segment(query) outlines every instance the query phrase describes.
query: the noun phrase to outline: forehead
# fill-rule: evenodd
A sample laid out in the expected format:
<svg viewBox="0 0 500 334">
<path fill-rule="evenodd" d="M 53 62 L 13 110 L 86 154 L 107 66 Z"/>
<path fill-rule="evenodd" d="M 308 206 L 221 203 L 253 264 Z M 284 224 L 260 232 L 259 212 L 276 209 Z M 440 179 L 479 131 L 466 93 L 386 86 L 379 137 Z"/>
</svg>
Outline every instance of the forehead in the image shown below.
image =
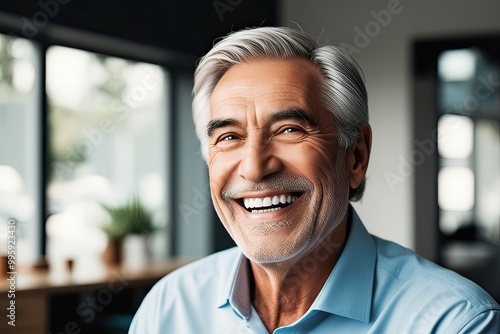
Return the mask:
<svg viewBox="0 0 500 334">
<path fill-rule="evenodd" d="M 298 106 L 307 108 L 319 101 L 317 93 L 322 82 L 322 77 L 317 68 L 306 59 L 293 58 L 291 59 L 273 59 L 253 61 L 232 66 L 221 78 L 217 84 L 211 96 L 210 101 L 212 111 L 225 106 L 249 102 L 254 103 L 264 103 L 285 104 L 294 103 Z"/>
</svg>

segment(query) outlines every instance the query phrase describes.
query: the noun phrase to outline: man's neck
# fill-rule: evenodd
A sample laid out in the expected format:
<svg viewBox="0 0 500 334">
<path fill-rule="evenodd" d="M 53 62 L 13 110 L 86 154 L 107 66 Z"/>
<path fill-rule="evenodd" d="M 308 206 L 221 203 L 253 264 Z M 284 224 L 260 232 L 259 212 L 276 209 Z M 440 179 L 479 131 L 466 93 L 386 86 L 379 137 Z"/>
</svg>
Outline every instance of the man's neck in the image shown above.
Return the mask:
<svg viewBox="0 0 500 334">
<path fill-rule="evenodd" d="M 326 236 L 320 244 L 307 254 L 297 260 L 276 264 L 256 264 L 251 261 L 251 268 L 253 273 L 252 298 L 253 305 L 270 334 L 276 328 L 293 323 L 306 313 L 318 295 L 336 263 L 341 253 L 346 240 L 347 233 L 348 219 L 345 219 L 330 235 Z"/>
</svg>

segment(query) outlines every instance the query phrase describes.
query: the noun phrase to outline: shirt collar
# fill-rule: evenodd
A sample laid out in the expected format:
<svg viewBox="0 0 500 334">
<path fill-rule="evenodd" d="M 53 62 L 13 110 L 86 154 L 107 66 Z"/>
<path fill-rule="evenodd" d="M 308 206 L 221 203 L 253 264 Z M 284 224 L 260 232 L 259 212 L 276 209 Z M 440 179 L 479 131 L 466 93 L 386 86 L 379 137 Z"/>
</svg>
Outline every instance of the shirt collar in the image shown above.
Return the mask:
<svg viewBox="0 0 500 334">
<path fill-rule="evenodd" d="M 247 319 L 251 316 L 251 311 L 250 284 L 249 277 L 250 273 L 249 268 L 249 260 L 240 252 L 232 268 L 229 272 L 228 279 L 223 286 L 219 289 L 220 293 L 218 298 L 217 305 L 220 308 L 230 304 L 237 314 L 242 318 Z"/>
<path fill-rule="evenodd" d="M 351 222 L 349 235 L 341 255 L 325 284 L 310 309 L 317 310 L 346 317 L 365 322 L 369 322 L 371 309 L 376 259 L 376 246 L 354 209 L 350 206 Z M 217 304 L 219 308 L 230 304 L 235 311 L 240 317 L 247 319 L 251 316 L 251 305 L 249 276 L 250 272 L 248 259 L 241 252 L 228 274 L 228 279 L 221 288 Z"/>
<path fill-rule="evenodd" d="M 351 206 L 351 225 L 349 235 L 341 255 L 330 275 L 311 308 L 365 322 L 369 322 L 371 309 L 376 260 L 376 246 L 371 236 L 367 231 L 354 209 Z"/>
</svg>

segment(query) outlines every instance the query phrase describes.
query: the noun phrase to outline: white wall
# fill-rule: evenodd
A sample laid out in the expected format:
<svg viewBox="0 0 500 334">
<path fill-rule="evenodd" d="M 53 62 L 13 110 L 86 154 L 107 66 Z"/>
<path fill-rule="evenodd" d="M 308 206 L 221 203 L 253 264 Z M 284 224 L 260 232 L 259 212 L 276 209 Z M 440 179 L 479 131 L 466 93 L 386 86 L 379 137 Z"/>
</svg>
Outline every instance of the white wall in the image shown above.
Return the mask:
<svg viewBox="0 0 500 334">
<path fill-rule="evenodd" d="M 342 0 L 331 1 L 323 0 L 281 0 L 281 24 L 295 27 L 299 25 L 305 31 L 318 38 L 320 42 L 337 45 L 344 42 L 358 48 L 360 52 L 353 55 L 365 72 L 369 97 L 370 119 L 374 134 L 372 155 L 368 175 L 367 189 L 363 200 L 355 206 L 370 232 L 380 236 L 400 243 L 410 248 L 414 248 L 414 235 L 413 180 L 411 176 L 391 188 L 384 175 L 387 172 L 397 173 L 401 158 L 408 159 L 413 145 L 412 131 L 411 80 L 411 42 L 418 37 L 441 37 L 500 32 L 500 1 L 496 0 L 469 1 L 465 0 L 442 0 L 438 1 L 422 0 L 374 0 L 365 2 Z M 389 23 L 384 28 L 375 21 L 371 11 L 387 10 L 389 6 L 394 6 Z M 373 30 L 365 47 L 356 38 L 356 26 L 364 32 L 367 26 Z"/>
</svg>

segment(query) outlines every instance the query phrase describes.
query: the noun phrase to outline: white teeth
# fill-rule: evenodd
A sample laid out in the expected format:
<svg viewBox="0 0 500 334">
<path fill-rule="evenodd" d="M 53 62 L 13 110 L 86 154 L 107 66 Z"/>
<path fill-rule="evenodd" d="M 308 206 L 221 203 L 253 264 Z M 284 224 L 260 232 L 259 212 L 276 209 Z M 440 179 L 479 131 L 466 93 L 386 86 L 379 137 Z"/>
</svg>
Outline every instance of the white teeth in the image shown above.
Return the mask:
<svg viewBox="0 0 500 334">
<path fill-rule="evenodd" d="M 272 200 L 272 205 L 276 205 L 280 203 L 279 197 L 278 196 L 274 196 Z"/>
<path fill-rule="evenodd" d="M 281 209 L 280 207 L 276 207 L 276 208 L 263 209 L 257 210 L 252 210 L 252 213 L 261 213 L 275 211 Z"/>
<path fill-rule="evenodd" d="M 254 201 L 253 199 L 249 199 L 245 198 L 244 200 L 244 204 L 246 208 L 254 207 Z"/>
<path fill-rule="evenodd" d="M 283 204 L 289 204 L 297 200 L 298 196 L 286 195 L 282 195 L 278 196 L 276 195 L 272 197 L 254 198 L 244 198 L 243 201 L 245 208 L 249 209 L 254 208 L 263 208 L 270 207 L 274 205 Z M 262 210 L 252 210 L 252 212 L 267 212 L 265 208 Z M 276 209 L 280 208 L 272 208 L 272 210 Z"/>
<path fill-rule="evenodd" d="M 286 202 L 286 196 L 285 195 L 281 195 L 280 198 L 280 203 L 285 204 Z"/>
</svg>

